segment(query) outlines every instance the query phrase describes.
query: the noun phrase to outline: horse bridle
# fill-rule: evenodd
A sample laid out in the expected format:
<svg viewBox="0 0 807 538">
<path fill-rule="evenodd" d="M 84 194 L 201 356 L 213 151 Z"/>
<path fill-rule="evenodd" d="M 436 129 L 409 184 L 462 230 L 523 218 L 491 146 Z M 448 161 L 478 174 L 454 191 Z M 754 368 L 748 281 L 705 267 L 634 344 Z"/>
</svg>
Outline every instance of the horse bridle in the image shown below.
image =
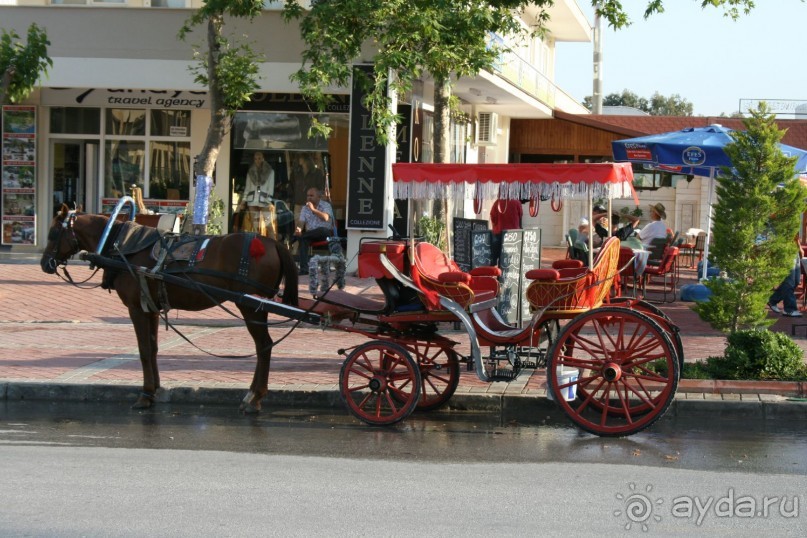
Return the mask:
<svg viewBox="0 0 807 538">
<path fill-rule="evenodd" d="M 63 267 L 67 265 L 67 259 L 79 251 L 80 247 L 78 239 L 75 234 L 74 223 L 78 213 L 74 210 L 69 210 L 62 223 L 57 236 L 53 242 L 53 253 L 45 252 L 48 257 L 47 266 L 55 272 L 59 266 Z M 59 245 L 61 245 L 63 237 L 65 233 L 69 233 L 72 244 L 70 251 L 64 258 L 59 258 L 58 253 Z"/>
</svg>

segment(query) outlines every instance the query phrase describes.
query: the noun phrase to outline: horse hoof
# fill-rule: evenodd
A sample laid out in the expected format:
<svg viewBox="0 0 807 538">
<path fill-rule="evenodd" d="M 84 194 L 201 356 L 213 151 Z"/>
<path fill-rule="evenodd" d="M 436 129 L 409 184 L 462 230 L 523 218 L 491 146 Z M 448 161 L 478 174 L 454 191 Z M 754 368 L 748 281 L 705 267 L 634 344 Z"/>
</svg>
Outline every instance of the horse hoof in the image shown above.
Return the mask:
<svg viewBox="0 0 807 538">
<path fill-rule="evenodd" d="M 152 407 L 154 403 L 154 396 L 146 393 L 142 393 L 138 398 L 134 404 L 132 405 L 132 409 L 147 409 Z"/>
<path fill-rule="evenodd" d="M 256 414 L 260 412 L 261 408 L 261 399 L 251 391 L 246 394 L 240 405 L 239 410 L 245 414 Z"/>
<path fill-rule="evenodd" d="M 255 400 L 249 402 L 245 401 L 240 404 L 239 410 L 245 414 L 258 414 L 261 410 L 261 405 L 260 401 L 253 401 Z"/>
<path fill-rule="evenodd" d="M 147 409 L 153 407 L 153 400 L 145 397 L 141 397 L 132 405 L 132 409 Z"/>
<path fill-rule="evenodd" d="M 240 407 L 240 411 L 246 415 L 251 415 L 260 413 L 261 410 L 259 406 L 248 405 L 242 404 Z"/>
</svg>

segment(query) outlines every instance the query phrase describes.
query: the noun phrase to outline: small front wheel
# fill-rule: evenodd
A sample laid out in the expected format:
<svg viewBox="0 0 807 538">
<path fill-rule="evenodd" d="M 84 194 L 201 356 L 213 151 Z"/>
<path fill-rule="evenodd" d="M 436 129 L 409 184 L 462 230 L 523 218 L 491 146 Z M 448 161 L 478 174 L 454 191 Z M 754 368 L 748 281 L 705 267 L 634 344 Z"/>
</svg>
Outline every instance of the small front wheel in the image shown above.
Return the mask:
<svg viewBox="0 0 807 538">
<path fill-rule="evenodd" d="M 368 424 L 375 425 L 391 425 L 407 417 L 416 407 L 420 398 L 421 378 L 417 363 L 413 359 L 408 351 L 398 344 L 381 341 L 373 341 L 356 347 L 348 356 L 342 366 L 340 374 L 340 395 L 351 414 Z"/>
<path fill-rule="evenodd" d="M 416 354 L 421 377 L 421 397 L 417 406 L 417 411 L 431 411 L 444 405 L 456 391 L 460 380 L 460 367 L 458 355 L 451 347 L 429 344 L 415 343 L 412 351 Z"/>
</svg>

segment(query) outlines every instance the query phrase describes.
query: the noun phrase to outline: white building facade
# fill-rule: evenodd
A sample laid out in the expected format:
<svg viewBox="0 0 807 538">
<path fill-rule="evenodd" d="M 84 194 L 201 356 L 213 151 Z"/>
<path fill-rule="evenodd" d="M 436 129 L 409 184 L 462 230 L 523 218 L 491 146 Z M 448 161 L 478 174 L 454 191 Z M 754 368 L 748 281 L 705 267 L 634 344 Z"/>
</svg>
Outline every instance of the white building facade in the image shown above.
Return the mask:
<svg viewBox="0 0 807 538">
<path fill-rule="evenodd" d="M 203 42 L 203 31 L 195 31 L 185 43 L 176 37 L 181 25 L 202 2 L 198 0 L 5 0 L 0 3 L 0 27 L 24 35 L 32 22 L 45 29 L 51 44 L 47 51 L 54 64 L 36 92 L 24 103 L 3 108 L 3 182 L 0 197 L 3 234 L 0 250 L 38 253 L 44 248 L 47 225 L 61 203 L 80 204 L 89 212 L 107 212 L 134 184 L 142 187 L 148 208 L 161 212 L 181 212 L 192 195 L 193 159 L 203 146 L 210 117 L 206 88 L 197 84 L 189 68 L 193 53 L 191 44 Z M 382 173 L 383 194 L 371 203 L 384 205 L 374 227 L 351 226 L 351 212 L 358 210 L 352 194 L 359 188 L 351 179 L 351 160 L 357 149 L 350 130 L 357 122 L 349 88 L 335 88 L 336 102 L 326 115 L 334 130 L 329 140 L 309 139 L 306 134 L 313 115 L 289 76 L 299 68 L 302 45 L 297 27 L 281 20 L 282 2 L 266 2 L 266 9 L 254 22 L 228 21 L 228 31 L 246 36 L 265 61 L 260 65 L 260 89 L 234 119 L 233 128 L 222 146 L 215 172 L 215 195 L 225 201 L 224 230 L 229 228 L 229 215 L 237 205 L 254 151 L 262 151 L 275 172 L 275 196 L 293 208 L 299 189 L 294 176 L 312 165 L 327 181 L 337 220 L 347 221 L 349 249 L 355 251 L 360 236 L 388 234 L 387 225 L 393 221 L 390 168 L 392 159 L 430 161 L 431 81 L 424 79 L 419 97 L 408 104 L 410 117 L 423 117 L 422 127 L 407 134 L 407 143 L 385 150 L 389 158 Z M 554 84 L 555 45 L 564 41 L 591 41 L 591 26 L 574 0 L 558 0 L 552 9 L 549 33 L 504 56 L 495 70 L 456 82 L 454 91 L 476 123 L 470 128 L 455 126 L 452 160 L 468 162 L 507 162 L 510 118 L 551 118 L 555 109 L 571 113 L 587 112 Z M 454 214 L 472 213 L 471 209 L 456 207 Z"/>
</svg>

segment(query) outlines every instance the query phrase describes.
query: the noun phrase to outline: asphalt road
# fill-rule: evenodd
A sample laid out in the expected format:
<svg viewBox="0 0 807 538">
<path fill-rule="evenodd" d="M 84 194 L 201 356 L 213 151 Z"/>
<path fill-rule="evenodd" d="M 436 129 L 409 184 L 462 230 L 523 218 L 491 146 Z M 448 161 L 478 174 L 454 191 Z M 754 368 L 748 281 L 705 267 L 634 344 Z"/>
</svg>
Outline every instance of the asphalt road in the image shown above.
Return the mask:
<svg viewBox="0 0 807 538">
<path fill-rule="evenodd" d="M 601 439 L 572 429 L 559 417 L 536 417 L 535 423 L 499 424 L 492 417 L 432 413 L 414 417 L 393 428 L 369 428 L 336 410 L 286 410 L 245 418 L 229 408 L 162 405 L 148 412 L 133 412 L 118 404 L 10 402 L 0 404 L 0 533 L 4 536 L 242 536 L 255 533 L 272 536 L 488 536 L 492 535 L 615 536 L 633 532 L 652 535 L 709 534 L 800 536 L 807 534 L 807 465 L 804 460 L 805 423 L 752 432 L 741 424 L 694 424 L 664 420 L 650 430 L 626 439 Z"/>
</svg>

